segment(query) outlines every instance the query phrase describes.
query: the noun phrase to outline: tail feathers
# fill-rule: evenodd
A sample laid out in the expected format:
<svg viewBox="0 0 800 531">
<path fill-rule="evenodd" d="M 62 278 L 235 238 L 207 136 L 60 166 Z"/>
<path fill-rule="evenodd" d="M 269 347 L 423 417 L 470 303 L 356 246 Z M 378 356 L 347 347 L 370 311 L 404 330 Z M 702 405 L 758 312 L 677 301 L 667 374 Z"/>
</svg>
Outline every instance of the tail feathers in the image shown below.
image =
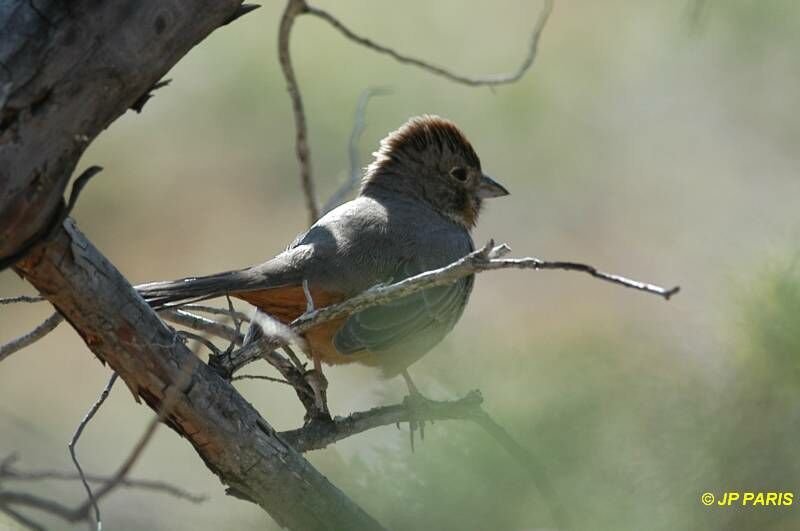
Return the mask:
<svg viewBox="0 0 800 531">
<path fill-rule="evenodd" d="M 245 270 L 232 271 L 201 277 L 189 277 L 171 281 L 155 282 L 136 286 L 137 291 L 153 308 L 158 309 L 194 302 L 243 291 L 255 288 L 257 280 Z"/>
</svg>

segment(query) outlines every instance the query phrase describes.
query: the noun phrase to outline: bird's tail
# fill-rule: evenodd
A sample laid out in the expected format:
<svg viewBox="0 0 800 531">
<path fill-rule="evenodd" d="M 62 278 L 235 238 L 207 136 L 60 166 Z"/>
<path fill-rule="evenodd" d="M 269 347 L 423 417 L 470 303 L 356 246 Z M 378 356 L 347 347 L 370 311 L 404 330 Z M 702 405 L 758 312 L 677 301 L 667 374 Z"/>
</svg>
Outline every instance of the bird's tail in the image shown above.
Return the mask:
<svg viewBox="0 0 800 531">
<path fill-rule="evenodd" d="M 243 291 L 247 291 L 256 287 L 256 282 L 264 280 L 255 278 L 253 274 L 246 270 L 237 270 L 201 277 L 189 277 L 171 281 L 165 281 L 149 283 L 136 286 L 137 292 L 155 309 L 159 309 L 194 302 Z"/>
</svg>

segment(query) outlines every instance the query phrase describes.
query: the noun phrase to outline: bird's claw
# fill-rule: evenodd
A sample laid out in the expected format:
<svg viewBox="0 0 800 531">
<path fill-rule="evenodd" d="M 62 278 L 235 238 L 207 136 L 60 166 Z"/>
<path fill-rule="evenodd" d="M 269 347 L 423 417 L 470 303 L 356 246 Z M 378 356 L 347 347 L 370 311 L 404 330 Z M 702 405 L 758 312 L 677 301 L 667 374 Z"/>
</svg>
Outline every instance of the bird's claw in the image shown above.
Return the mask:
<svg viewBox="0 0 800 531">
<path fill-rule="evenodd" d="M 426 407 L 429 400 L 416 390 L 410 390 L 410 393 L 404 398 L 403 403 L 408 412 L 410 435 L 410 443 L 412 454 L 415 449 L 414 433 L 419 430 L 420 440 L 424 442 L 425 427 L 426 421 L 419 416 L 419 412 Z"/>
</svg>

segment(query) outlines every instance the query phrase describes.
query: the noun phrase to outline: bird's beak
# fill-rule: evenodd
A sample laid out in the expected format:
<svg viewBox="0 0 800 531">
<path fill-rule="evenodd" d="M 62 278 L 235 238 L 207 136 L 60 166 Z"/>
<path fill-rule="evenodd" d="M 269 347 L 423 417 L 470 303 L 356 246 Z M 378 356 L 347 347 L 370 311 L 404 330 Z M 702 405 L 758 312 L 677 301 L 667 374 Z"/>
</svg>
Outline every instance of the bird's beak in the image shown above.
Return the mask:
<svg viewBox="0 0 800 531">
<path fill-rule="evenodd" d="M 482 199 L 498 197 L 509 195 L 509 191 L 503 186 L 495 180 L 484 174 L 481 178 L 477 194 L 478 197 Z"/>
</svg>

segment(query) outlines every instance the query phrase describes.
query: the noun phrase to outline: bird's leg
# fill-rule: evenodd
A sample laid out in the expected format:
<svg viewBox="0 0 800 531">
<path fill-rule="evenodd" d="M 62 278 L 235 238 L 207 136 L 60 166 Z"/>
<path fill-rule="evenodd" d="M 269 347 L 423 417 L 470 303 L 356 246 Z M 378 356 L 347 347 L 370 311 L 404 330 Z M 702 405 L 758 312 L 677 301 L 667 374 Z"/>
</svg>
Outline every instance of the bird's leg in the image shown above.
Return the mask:
<svg viewBox="0 0 800 531">
<path fill-rule="evenodd" d="M 414 452 L 414 432 L 419 428 L 420 436 L 420 440 L 424 440 L 424 435 L 425 421 L 417 418 L 417 414 L 420 408 L 424 407 L 428 400 L 421 394 L 411 378 L 407 370 L 404 369 L 401 374 L 408 388 L 409 394 L 404 400 L 404 403 L 409 412 L 410 443 L 412 452 Z"/>
<path fill-rule="evenodd" d="M 408 388 L 409 395 L 417 395 L 422 396 L 409 374 L 406 368 L 401 373 L 401 374 Z"/>
</svg>

